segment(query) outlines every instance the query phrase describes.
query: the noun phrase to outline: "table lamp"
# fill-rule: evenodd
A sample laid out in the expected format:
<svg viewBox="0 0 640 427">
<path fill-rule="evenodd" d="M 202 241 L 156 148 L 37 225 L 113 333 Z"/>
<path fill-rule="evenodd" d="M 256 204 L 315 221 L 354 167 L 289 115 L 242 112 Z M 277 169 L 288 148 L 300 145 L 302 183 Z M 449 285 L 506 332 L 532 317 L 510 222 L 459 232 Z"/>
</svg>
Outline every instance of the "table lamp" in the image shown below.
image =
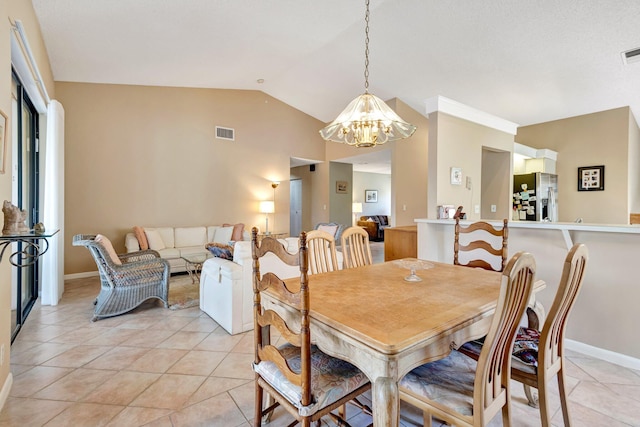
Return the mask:
<svg viewBox="0 0 640 427">
<path fill-rule="evenodd" d="M 352 210 L 354 218 L 354 222 L 353 225 L 355 226 L 357 223 L 357 214 L 361 213 L 363 208 L 362 207 L 362 203 L 358 202 L 354 202 L 352 205 Z"/>
<path fill-rule="evenodd" d="M 271 234 L 269 230 L 268 214 L 270 213 L 274 213 L 275 209 L 274 202 L 272 201 L 261 201 L 260 204 L 260 212 L 265 214 L 265 233 L 263 234 L 267 235 Z"/>
</svg>

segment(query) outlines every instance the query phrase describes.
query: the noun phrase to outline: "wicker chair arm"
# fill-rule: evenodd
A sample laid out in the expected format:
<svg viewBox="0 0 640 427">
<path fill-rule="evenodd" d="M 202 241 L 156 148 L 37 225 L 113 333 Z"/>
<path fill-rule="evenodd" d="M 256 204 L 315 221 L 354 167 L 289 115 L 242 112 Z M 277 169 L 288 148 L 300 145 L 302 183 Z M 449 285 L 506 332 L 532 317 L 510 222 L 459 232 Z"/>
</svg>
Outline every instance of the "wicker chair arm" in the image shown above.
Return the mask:
<svg viewBox="0 0 640 427">
<path fill-rule="evenodd" d="M 157 258 L 153 260 L 134 262 L 121 265 L 112 264 L 110 275 L 112 281 L 115 286 L 135 286 L 142 283 L 147 283 L 155 281 L 161 281 L 164 277 L 168 277 L 170 273 L 170 269 L 169 262 L 161 258 Z"/>
<path fill-rule="evenodd" d="M 124 263 L 129 263 L 148 260 L 153 260 L 161 257 L 159 253 L 154 250 L 149 249 L 145 250 L 122 254 L 118 254 L 119 259 Z"/>
</svg>

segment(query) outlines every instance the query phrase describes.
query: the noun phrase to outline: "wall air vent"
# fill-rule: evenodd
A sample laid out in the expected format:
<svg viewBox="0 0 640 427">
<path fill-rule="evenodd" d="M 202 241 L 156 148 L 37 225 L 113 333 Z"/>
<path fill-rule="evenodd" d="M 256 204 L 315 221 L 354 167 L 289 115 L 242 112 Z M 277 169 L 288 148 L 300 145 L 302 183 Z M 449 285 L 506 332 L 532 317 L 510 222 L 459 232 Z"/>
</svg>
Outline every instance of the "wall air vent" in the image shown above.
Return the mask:
<svg viewBox="0 0 640 427">
<path fill-rule="evenodd" d="M 234 141 L 235 131 L 231 128 L 226 128 L 217 126 L 215 127 L 216 133 L 216 138 Z"/>
<path fill-rule="evenodd" d="M 640 48 L 637 48 L 623 52 L 622 53 L 623 60 L 625 64 L 630 64 L 638 62 L 640 62 Z"/>
</svg>

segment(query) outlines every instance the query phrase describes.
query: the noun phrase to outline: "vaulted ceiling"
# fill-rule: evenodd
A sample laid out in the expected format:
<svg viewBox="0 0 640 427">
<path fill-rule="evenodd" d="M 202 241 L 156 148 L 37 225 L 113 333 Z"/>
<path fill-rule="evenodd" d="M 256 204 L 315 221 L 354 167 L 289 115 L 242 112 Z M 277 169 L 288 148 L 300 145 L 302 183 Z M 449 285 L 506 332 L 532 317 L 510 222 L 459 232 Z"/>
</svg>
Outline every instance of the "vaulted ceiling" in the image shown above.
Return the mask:
<svg viewBox="0 0 640 427">
<path fill-rule="evenodd" d="M 352 99 L 364 91 L 364 0 L 32 0 L 41 26 L 56 81 L 86 82 L 211 88 L 253 89 L 262 91 L 322 121 L 331 121 Z M 640 62 L 626 65 L 620 53 L 640 47 L 640 1 L 634 0 L 444 0 L 371 0 L 370 43 L 370 91 L 383 99 L 397 97 L 424 115 L 424 101 L 438 94 L 522 125 L 537 123 L 629 105 L 640 114 Z"/>
</svg>

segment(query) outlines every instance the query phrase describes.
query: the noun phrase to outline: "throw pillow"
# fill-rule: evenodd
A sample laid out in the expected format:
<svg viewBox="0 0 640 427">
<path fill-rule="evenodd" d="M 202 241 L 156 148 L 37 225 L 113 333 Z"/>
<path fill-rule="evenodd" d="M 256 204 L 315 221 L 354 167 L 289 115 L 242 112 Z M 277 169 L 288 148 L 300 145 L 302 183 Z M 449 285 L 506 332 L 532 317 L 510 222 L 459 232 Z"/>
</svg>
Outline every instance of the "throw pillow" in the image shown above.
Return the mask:
<svg viewBox="0 0 640 427">
<path fill-rule="evenodd" d="M 113 246 L 109 239 L 102 235 L 98 234 L 94 239 L 97 243 L 101 244 L 114 264 L 121 265 L 122 263 L 113 247 Z"/>
<path fill-rule="evenodd" d="M 230 240 L 235 242 L 236 241 L 241 241 L 243 240 L 244 224 L 242 223 L 238 223 L 236 224 L 223 224 L 223 227 L 233 226 L 233 228 L 232 235 Z"/>
<path fill-rule="evenodd" d="M 211 252 L 214 257 L 218 257 L 224 259 L 233 260 L 233 246 L 214 242 L 206 244 L 205 248 Z"/>
<path fill-rule="evenodd" d="M 160 234 L 157 230 L 153 229 L 145 229 L 145 233 L 148 243 L 150 249 L 158 251 L 167 248 Z"/>
<path fill-rule="evenodd" d="M 233 235 L 234 226 L 224 226 L 216 229 L 213 241 L 216 243 L 228 244 L 228 242 L 232 240 L 232 233 Z"/>
<path fill-rule="evenodd" d="M 138 241 L 141 250 L 145 250 L 149 249 L 149 247 L 147 239 L 143 228 L 139 226 L 134 226 L 133 229 L 134 234 Z"/>
<path fill-rule="evenodd" d="M 336 233 L 338 229 L 338 226 L 334 225 L 318 225 L 317 230 L 324 231 L 335 237 Z"/>
</svg>

